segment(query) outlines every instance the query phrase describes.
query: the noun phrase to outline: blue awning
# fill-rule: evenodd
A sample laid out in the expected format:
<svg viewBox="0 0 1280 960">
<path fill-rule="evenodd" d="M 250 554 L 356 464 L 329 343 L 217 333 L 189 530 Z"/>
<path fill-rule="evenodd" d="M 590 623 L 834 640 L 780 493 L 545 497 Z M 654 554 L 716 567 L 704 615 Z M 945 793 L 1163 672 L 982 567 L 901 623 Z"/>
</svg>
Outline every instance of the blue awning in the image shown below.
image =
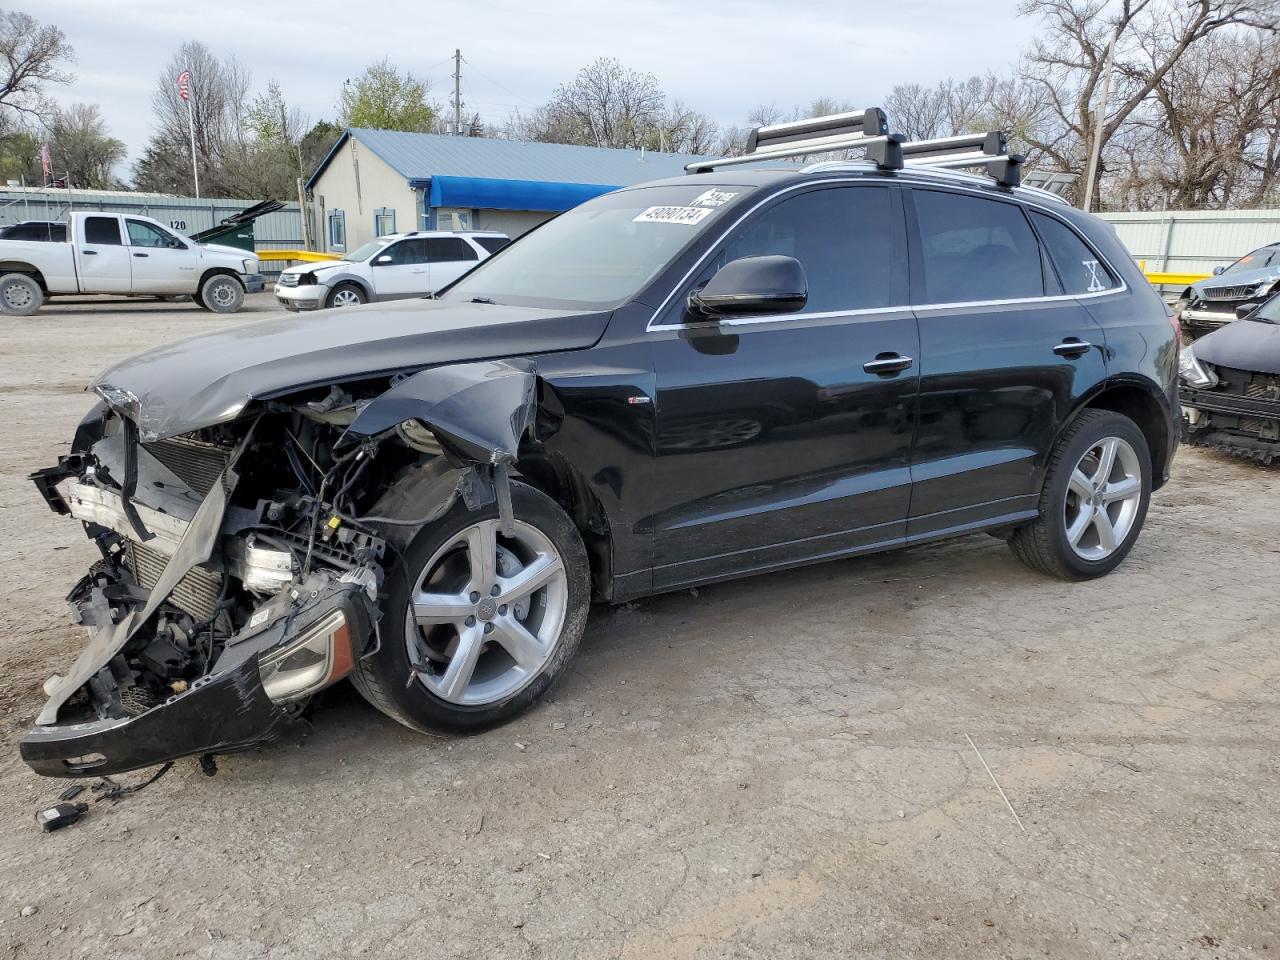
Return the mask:
<svg viewBox="0 0 1280 960">
<path fill-rule="evenodd" d="M 429 207 L 457 207 L 458 208 L 558 212 L 567 210 L 587 200 L 619 188 L 606 185 L 443 176 L 433 176 L 430 180 Z"/>
</svg>

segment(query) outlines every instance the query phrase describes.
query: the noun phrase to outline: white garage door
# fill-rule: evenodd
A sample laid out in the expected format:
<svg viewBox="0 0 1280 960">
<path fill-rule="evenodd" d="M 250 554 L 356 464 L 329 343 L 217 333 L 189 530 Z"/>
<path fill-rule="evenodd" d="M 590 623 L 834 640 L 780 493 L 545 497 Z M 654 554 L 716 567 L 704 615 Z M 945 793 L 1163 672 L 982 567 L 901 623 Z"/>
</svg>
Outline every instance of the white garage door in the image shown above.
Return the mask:
<svg viewBox="0 0 1280 960">
<path fill-rule="evenodd" d="M 514 239 L 551 217 L 550 213 L 527 211 L 479 210 L 472 229 L 503 232 Z"/>
</svg>

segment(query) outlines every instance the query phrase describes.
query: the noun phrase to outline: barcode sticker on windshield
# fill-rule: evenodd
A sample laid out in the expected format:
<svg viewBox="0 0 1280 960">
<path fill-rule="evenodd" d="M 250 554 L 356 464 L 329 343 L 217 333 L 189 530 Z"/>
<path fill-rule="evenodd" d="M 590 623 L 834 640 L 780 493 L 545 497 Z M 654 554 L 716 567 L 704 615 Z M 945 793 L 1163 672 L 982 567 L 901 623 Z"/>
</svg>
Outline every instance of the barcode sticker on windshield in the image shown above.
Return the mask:
<svg viewBox="0 0 1280 960">
<path fill-rule="evenodd" d="M 736 197 L 740 191 L 724 191 L 712 188 L 696 197 L 691 202 L 692 206 L 715 208 L 720 206 Z"/>
<path fill-rule="evenodd" d="M 687 225 L 695 225 L 715 211 L 710 208 L 706 208 L 682 206 L 651 206 L 635 217 L 632 222 L 675 223 Z"/>
</svg>

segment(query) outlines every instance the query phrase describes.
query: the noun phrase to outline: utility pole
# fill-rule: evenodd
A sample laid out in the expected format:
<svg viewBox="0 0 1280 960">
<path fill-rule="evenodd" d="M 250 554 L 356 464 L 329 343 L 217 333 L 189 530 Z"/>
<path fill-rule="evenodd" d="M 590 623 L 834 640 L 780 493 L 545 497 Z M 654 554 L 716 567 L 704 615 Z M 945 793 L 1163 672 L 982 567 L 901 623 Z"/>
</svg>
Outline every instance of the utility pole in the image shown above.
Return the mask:
<svg viewBox="0 0 1280 960">
<path fill-rule="evenodd" d="M 455 136 L 461 135 L 461 109 L 462 105 L 460 87 L 462 59 L 460 49 L 455 49 L 454 61 L 455 61 L 453 105 L 453 132 Z"/>
<path fill-rule="evenodd" d="M 1097 175 L 1108 101 L 1114 67 L 1114 53 L 1119 34 L 1118 28 L 1108 46 L 1103 71 L 1103 83 L 1099 107 L 1093 113 L 1094 127 L 1094 139 L 1088 162 L 1085 191 L 1082 208 L 1085 212 L 1090 212 Z"/>
</svg>

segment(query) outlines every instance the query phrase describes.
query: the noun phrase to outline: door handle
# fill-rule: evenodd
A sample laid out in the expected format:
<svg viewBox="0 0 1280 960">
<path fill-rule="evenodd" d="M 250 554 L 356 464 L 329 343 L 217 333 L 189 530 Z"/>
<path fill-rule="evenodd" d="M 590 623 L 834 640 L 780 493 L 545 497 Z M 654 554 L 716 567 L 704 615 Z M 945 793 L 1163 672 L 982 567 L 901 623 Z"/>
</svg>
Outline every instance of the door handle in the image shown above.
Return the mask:
<svg viewBox="0 0 1280 960">
<path fill-rule="evenodd" d="M 145 258 L 149 256 L 149 254 L 140 252 L 133 253 L 133 257 Z"/>
<path fill-rule="evenodd" d="M 88 255 L 97 255 L 97 250 L 89 250 L 87 249 L 82 251 L 83 254 Z"/>
<path fill-rule="evenodd" d="M 1055 354 L 1064 358 L 1075 359 L 1081 357 L 1092 348 L 1092 344 L 1088 342 L 1075 337 L 1068 337 L 1052 348 Z"/>
<path fill-rule="evenodd" d="M 865 372 L 872 373 L 885 377 L 895 375 L 913 366 L 913 359 L 896 353 L 887 352 L 878 354 L 874 360 L 864 363 L 863 368 Z"/>
</svg>

